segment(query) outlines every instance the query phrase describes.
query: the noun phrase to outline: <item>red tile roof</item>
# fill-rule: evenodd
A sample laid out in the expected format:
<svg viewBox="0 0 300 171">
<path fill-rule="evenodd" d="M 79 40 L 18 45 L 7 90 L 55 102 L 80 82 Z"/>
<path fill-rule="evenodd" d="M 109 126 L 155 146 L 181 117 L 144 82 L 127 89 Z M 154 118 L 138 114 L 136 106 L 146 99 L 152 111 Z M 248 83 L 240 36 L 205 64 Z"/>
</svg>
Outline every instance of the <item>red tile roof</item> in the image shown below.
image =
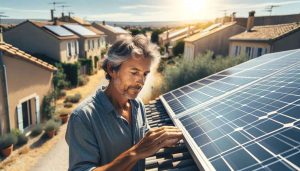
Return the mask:
<svg viewBox="0 0 300 171">
<path fill-rule="evenodd" d="M 40 66 L 51 71 L 55 71 L 58 69 L 52 65 L 45 62 L 24 52 L 25 51 L 20 50 L 17 48 L 11 45 L 4 42 L 0 42 L 0 51 L 2 51 L 11 55 L 27 61 Z"/>
<path fill-rule="evenodd" d="M 270 25 L 260 26 L 256 26 L 252 28 L 250 32 L 244 32 L 240 34 L 234 36 L 229 39 L 232 40 L 239 40 L 246 41 L 244 40 L 257 41 L 270 41 L 278 39 L 288 35 L 289 34 L 293 32 L 298 31 L 300 30 L 300 24 L 298 23 L 287 23 L 289 24 Z"/>
</svg>

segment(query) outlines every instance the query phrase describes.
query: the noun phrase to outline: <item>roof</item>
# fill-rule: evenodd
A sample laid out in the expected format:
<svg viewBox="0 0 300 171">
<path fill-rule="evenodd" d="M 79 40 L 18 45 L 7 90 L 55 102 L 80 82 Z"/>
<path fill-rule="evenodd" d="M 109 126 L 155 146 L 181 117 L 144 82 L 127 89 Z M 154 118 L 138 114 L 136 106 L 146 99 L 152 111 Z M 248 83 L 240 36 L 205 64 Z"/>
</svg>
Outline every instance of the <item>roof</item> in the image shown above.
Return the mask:
<svg viewBox="0 0 300 171">
<path fill-rule="evenodd" d="M 75 35 L 67 36 L 60 36 L 56 34 L 55 34 L 49 30 L 44 27 L 47 26 L 52 26 L 55 24 L 52 22 L 46 22 L 36 21 L 28 20 L 24 22 L 24 23 L 28 22 L 38 27 L 44 31 L 48 33 L 56 38 L 60 40 L 76 39 L 80 38 L 74 34 Z"/>
<path fill-rule="evenodd" d="M 21 59 L 25 60 L 32 63 L 49 70 L 51 71 L 55 71 L 58 69 L 52 65 L 37 58 L 32 56 L 17 48 L 11 45 L 4 42 L 0 42 L 0 51 L 2 51 L 9 54 L 20 58 Z"/>
<path fill-rule="evenodd" d="M 215 24 L 207 28 L 202 31 L 191 36 L 183 40 L 186 42 L 193 42 L 210 35 L 223 30 L 227 28 L 237 24 L 236 22 L 228 22 L 224 24 Z"/>
<path fill-rule="evenodd" d="M 94 32 L 98 35 L 105 35 L 105 33 L 99 30 L 92 26 L 83 26 L 86 28 Z"/>
<path fill-rule="evenodd" d="M 63 24 L 62 27 L 67 28 L 65 29 L 69 30 L 79 36 L 81 36 L 87 38 L 91 38 L 100 37 L 100 35 L 89 29 L 84 26 L 78 24 L 74 24 L 66 23 L 67 24 Z"/>
<path fill-rule="evenodd" d="M 177 171 L 184 171 L 182 170 L 191 171 L 198 170 L 198 169 L 189 152 L 186 146 L 185 145 L 184 141 L 180 141 L 175 147 L 163 148 L 159 150 L 156 154 L 145 159 L 146 164 L 145 162 L 146 169 L 144 169 L 148 171 L 161 170 L 171 170 L 173 169 Z M 152 101 L 147 105 L 145 105 L 146 115 L 148 121 L 151 128 L 169 125 L 174 125 L 172 121 L 168 115 L 162 103 L 159 99 Z"/>
<path fill-rule="evenodd" d="M 283 37 L 293 32 L 298 31 L 300 30 L 300 24 L 298 23 L 289 23 L 287 24 L 270 25 L 262 26 L 256 26 L 252 28 L 250 32 L 244 32 L 237 35 L 231 37 L 230 40 L 241 40 L 260 41 L 272 41 Z"/>
<path fill-rule="evenodd" d="M 90 22 L 86 21 L 83 19 L 82 18 L 73 16 L 73 17 L 70 18 L 73 20 L 73 21 L 79 23 L 77 24 L 86 25 L 91 25 L 91 23 Z"/>
<path fill-rule="evenodd" d="M 131 34 L 129 32 L 125 30 L 120 27 L 116 27 L 105 24 L 105 25 L 94 22 L 94 24 L 103 28 L 112 32 L 116 34 Z"/>
<path fill-rule="evenodd" d="M 180 36 L 183 34 L 183 36 L 188 36 L 188 30 L 191 29 L 191 31 L 196 27 L 194 26 L 189 27 L 191 28 L 187 27 L 180 29 L 171 29 L 166 31 L 161 34 L 160 34 L 159 38 L 160 37 L 164 40 L 168 39 L 167 38 L 167 34 L 169 34 L 169 39 L 171 39 L 175 37 Z"/>
</svg>

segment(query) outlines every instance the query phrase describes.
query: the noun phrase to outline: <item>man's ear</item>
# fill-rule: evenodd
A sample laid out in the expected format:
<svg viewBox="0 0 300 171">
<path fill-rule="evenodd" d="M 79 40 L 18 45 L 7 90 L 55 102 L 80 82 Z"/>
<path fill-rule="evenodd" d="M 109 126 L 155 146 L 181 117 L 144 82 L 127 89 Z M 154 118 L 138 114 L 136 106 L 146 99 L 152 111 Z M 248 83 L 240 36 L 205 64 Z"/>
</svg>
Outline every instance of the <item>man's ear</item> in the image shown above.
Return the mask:
<svg viewBox="0 0 300 171">
<path fill-rule="evenodd" d="M 115 71 L 114 72 L 113 66 L 111 62 L 108 62 L 107 67 L 107 71 L 111 78 L 113 78 L 113 75 Z"/>
</svg>

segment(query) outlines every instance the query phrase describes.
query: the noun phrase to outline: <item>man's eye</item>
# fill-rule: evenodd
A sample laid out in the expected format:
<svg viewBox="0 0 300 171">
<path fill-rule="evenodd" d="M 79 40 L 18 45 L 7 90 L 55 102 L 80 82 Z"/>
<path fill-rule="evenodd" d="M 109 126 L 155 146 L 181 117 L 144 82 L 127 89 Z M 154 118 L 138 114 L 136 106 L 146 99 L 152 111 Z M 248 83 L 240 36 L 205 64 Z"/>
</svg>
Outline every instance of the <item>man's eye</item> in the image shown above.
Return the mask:
<svg viewBox="0 0 300 171">
<path fill-rule="evenodd" d="M 139 73 L 135 72 L 131 72 L 132 75 L 137 75 Z"/>
</svg>

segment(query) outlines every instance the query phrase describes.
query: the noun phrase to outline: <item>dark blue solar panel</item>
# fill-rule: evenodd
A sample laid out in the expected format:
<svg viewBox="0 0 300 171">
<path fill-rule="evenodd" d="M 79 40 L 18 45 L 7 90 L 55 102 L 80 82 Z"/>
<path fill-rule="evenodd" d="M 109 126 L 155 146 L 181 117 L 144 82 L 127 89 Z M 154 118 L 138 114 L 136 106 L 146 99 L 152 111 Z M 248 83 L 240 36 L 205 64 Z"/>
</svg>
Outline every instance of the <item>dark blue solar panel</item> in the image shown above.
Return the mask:
<svg viewBox="0 0 300 171">
<path fill-rule="evenodd" d="M 74 34 L 66 29 L 60 26 L 54 25 L 45 25 L 47 26 L 43 26 L 50 31 L 58 36 L 73 36 Z"/>
<path fill-rule="evenodd" d="M 300 67 L 300 51 L 291 51 L 283 53 L 269 54 L 246 63 L 242 64 L 244 70 L 224 74 L 220 78 L 220 73 L 210 79 L 205 78 L 203 82 L 204 86 L 199 86 L 197 81 L 166 94 L 161 97 L 164 101 L 164 106 L 169 106 L 173 111 L 168 111 L 170 115 L 181 128 L 186 130 L 188 134 L 184 135 L 189 139 L 192 139 L 192 143 L 199 147 L 213 167 L 218 170 L 252 170 L 300 170 Z M 169 103 L 176 100 L 180 105 L 174 106 Z M 173 92 L 184 92 L 183 89 L 188 92 L 179 95 Z M 241 68 L 238 64 L 234 69 Z M 223 86 L 225 82 L 227 86 Z M 199 149 L 192 149 L 196 151 Z"/>
<path fill-rule="evenodd" d="M 183 112 L 197 106 L 202 103 L 225 94 L 226 92 L 233 91 L 238 88 L 246 85 L 273 74 L 275 72 L 285 68 L 294 63 L 298 61 L 297 56 L 293 55 L 286 55 L 297 52 L 295 51 L 284 52 L 277 54 L 269 54 L 259 58 L 254 59 L 244 63 L 208 77 L 192 83 L 175 90 L 163 95 L 163 98 L 168 102 L 174 99 L 179 98 L 182 96 L 188 96 L 191 102 L 189 100 L 185 100 L 179 107 L 176 104 L 176 112 L 173 113 L 178 116 L 179 112 L 177 111 Z M 286 92 L 288 88 L 283 87 L 281 90 L 278 90 L 279 94 L 267 95 L 271 98 L 279 97 L 282 91 Z M 175 110 L 174 106 L 170 105 L 171 109 Z M 264 82 L 262 82 L 260 86 L 264 86 Z M 273 80 L 279 82 L 281 80 Z M 299 85 L 293 85 L 294 87 Z"/>
</svg>

